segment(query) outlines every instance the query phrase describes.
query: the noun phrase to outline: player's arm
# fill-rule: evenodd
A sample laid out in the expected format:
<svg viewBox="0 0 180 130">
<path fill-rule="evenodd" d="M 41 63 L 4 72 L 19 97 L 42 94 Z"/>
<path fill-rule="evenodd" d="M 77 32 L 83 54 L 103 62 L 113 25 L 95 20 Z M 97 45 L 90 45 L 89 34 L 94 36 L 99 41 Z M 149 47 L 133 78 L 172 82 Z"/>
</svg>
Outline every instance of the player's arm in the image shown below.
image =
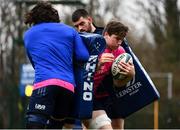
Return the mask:
<svg viewBox="0 0 180 130">
<path fill-rule="evenodd" d="M 118 73 L 120 73 L 124 75 L 125 75 L 126 78 L 122 80 L 123 79 L 117 80 L 119 79 L 113 79 L 113 82 L 115 86 L 120 87 L 125 85 L 132 79 L 135 74 L 135 69 L 133 63 L 129 62 L 128 63 L 122 62 L 120 62 L 118 67 L 120 68 L 121 72 Z"/>
<path fill-rule="evenodd" d="M 104 63 L 109 62 L 113 62 L 114 60 L 114 55 L 111 53 L 103 53 L 99 58 L 97 66 L 97 70 L 99 70 L 101 66 L 105 65 L 104 64 Z"/>
</svg>

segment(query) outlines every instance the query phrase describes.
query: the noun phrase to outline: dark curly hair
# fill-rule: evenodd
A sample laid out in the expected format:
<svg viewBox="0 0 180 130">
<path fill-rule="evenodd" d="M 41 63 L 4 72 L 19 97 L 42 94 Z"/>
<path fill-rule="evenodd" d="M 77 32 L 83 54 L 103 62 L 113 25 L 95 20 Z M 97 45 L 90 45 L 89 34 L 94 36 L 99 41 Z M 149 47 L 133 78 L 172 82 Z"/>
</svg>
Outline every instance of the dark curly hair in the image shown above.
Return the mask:
<svg viewBox="0 0 180 130">
<path fill-rule="evenodd" d="M 39 24 L 37 23 L 50 22 L 60 22 L 60 20 L 59 15 L 57 10 L 52 7 L 51 3 L 43 1 L 39 1 L 35 7 L 31 10 L 25 14 L 25 16 L 24 23 L 31 26 L 32 25 Z"/>
</svg>

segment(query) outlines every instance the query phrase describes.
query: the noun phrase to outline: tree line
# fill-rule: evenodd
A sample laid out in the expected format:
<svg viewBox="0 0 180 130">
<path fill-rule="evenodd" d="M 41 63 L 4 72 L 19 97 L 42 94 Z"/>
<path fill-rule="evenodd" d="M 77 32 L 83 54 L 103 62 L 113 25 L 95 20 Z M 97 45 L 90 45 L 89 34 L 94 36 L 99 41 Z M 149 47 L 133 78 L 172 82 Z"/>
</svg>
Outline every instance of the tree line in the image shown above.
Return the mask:
<svg viewBox="0 0 180 130">
<path fill-rule="evenodd" d="M 19 91 L 18 84 L 19 86 L 20 66 L 23 63 L 27 63 L 28 61 L 26 57 L 23 45 L 23 33 L 25 29 L 23 22 L 23 16 L 29 6 L 25 3 L 19 3 L 15 0 L 1 0 L 0 9 L 0 75 L 0 128 L 23 128 L 22 123 L 24 120 L 24 107 L 22 103 L 23 101 L 19 94 Z M 154 71 L 158 71 L 165 72 L 169 71 L 173 73 L 174 79 L 175 94 L 178 95 L 180 92 L 178 85 L 180 82 L 178 79 L 178 76 L 180 72 L 179 65 L 180 67 L 180 43 L 179 45 L 180 37 L 180 10 L 177 4 L 178 0 L 151 0 L 148 8 L 139 0 L 137 4 L 147 15 L 143 18 L 145 19 L 148 17 L 146 24 L 150 30 L 154 40 L 154 44 L 153 45 L 149 43 L 146 37 L 142 37 L 137 40 L 135 38 L 136 36 L 132 35 L 128 37 L 132 47 L 149 72 Z M 94 18 L 98 25 L 104 25 L 104 17 L 107 13 L 111 13 L 114 18 L 121 20 L 121 16 L 118 15 L 118 11 L 119 5 L 124 1 L 116 0 L 106 1 L 103 15 L 98 12 L 98 9 L 101 5 L 101 0 L 93 1 L 95 0 L 90 0 L 87 4 L 86 8 Z M 70 24 L 71 13 L 68 14 L 63 22 Z M 159 4 L 161 4 L 163 9 L 163 14 L 159 8 Z M 72 8 L 70 12 L 76 8 Z"/>
</svg>

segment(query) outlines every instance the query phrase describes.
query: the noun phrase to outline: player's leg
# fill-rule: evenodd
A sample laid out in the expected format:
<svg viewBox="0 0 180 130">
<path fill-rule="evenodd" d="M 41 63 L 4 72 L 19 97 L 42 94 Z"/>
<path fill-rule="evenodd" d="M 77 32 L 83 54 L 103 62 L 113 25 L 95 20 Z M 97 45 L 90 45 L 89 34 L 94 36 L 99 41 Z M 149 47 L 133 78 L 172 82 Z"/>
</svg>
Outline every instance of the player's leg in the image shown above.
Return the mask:
<svg viewBox="0 0 180 130">
<path fill-rule="evenodd" d="M 95 110 L 97 111 L 93 111 L 92 119 L 89 120 L 88 124 L 88 128 L 93 129 L 112 129 L 111 122 L 110 118 L 109 118 L 104 110 Z"/>
<path fill-rule="evenodd" d="M 83 124 L 81 120 L 75 119 L 66 119 L 64 122 L 63 129 L 81 129 L 86 130 L 87 129 L 85 125 Z"/>
<path fill-rule="evenodd" d="M 26 128 L 29 129 L 42 129 L 46 128 L 48 121 L 49 118 L 47 116 L 34 113 L 30 114 L 29 113 L 26 117 Z"/>
<path fill-rule="evenodd" d="M 100 99 L 94 98 L 93 103 L 93 108 L 92 119 L 84 121 L 83 122 L 86 127 L 92 129 L 112 129 L 111 122 L 110 118 L 107 115 L 105 110 L 106 104 L 106 99 L 108 98 L 102 98 Z"/>
<path fill-rule="evenodd" d="M 64 123 L 66 124 L 63 125 L 63 129 L 73 129 L 75 126 L 75 124 Z"/>
<path fill-rule="evenodd" d="M 122 118 L 118 118 L 116 119 L 110 119 L 112 120 L 112 124 L 111 122 L 113 129 L 123 130 L 124 128 L 124 119 Z"/>
<path fill-rule="evenodd" d="M 69 116 L 69 113 L 73 99 L 73 92 L 70 91 L 62 87 L 58 86 L 48 86 L 46 87 L 45 87 L 34 90 L 32 96 L 31 95 L 29 106 L 27 111 L 27 115 L 26 127 L 30 128 L 62 128 L 62 122 L 61 122 L 64 118 Z M 55 118 L 50 118 L 50 117 L 54 117 Z M 58 119 L 59 120 L 54 120 L 54 119 Z"/>
<path fill-rule="evenodd" d="M 51 118 L 49 121 L 49 123 L 46 128 L 49 129 L 62 129 L 64 124 L 63 121 L 59 120 L 55 120 Z"/>
<path fill-rule="evenodd" d="M 122 117 L 121 113 L 119 109 L 121 106 L 121 104 L 114 102 L 108 106 L 106 110 L 107 115 L 109 116 L 112 121 L 112 124 L 111 122 L 113 129 L 118 129 L 123 130 L 124 128 L 124 119 Z"/>
<path fill-rule="evenodd" d="M 51 124 L 51 128 L 53 129 L 55 128 L 57 129 L 61 124 L 61 128 L 69 129 L 73 128 L 75 120 L 73 119 L 71 119 L 71 115 L 73 108 L 74 101 L 73 96 L 74 98 L 74 93 L 64 88 L 60 87 L 59 87 L 57 91 L 58 93 L 56 97 L 54 110 L 52 116 L 52 117 L 54 121 L 55 123 L 56 121 L 57 127 L 55 124 L 53 128 Z"/>
<path fill-rule="evenodd" d="M 51 94 L 49 94 L 47 87 L 42 87 L 44 88 L 38 88 L 40 89 L 33 90 L 32 96 L 30 98 L 29 104 L 27 109 L 26 118 L 26 128 L 32 129 L 39 128 L 41 129 L 46 128 L 47 124 L 48 125 L 50 117 L 50 112 L 48 111 L 51 111 L 49 106 L 51 105 L 53 106 L 52 104 L 48 105 L 49 99 L 49 98 Z"/>
<path fill-rule="evenodd" d="M 74 128 L 76 124 L 76 120 L 71 118 L 68 118 L 64 120 L 64 123 L 63 128 L 66 129 L 73 129 Z"/>
</svg>

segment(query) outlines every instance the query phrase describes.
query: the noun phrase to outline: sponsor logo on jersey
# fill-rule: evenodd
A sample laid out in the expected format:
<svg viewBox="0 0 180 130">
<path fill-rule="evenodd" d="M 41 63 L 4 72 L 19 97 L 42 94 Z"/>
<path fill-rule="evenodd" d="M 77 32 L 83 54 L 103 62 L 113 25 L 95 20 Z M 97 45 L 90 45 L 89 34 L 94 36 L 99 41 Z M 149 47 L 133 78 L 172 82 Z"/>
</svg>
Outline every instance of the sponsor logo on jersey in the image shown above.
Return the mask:
<svg viewBox="0 0 180 130">
<path fill-rule="evenodd" d="M 35 109 L 41 110 L 45 110 L 46 108 L 46 106 L 44 105 L 39 104 L 35 104 Z"/>
</svg>

